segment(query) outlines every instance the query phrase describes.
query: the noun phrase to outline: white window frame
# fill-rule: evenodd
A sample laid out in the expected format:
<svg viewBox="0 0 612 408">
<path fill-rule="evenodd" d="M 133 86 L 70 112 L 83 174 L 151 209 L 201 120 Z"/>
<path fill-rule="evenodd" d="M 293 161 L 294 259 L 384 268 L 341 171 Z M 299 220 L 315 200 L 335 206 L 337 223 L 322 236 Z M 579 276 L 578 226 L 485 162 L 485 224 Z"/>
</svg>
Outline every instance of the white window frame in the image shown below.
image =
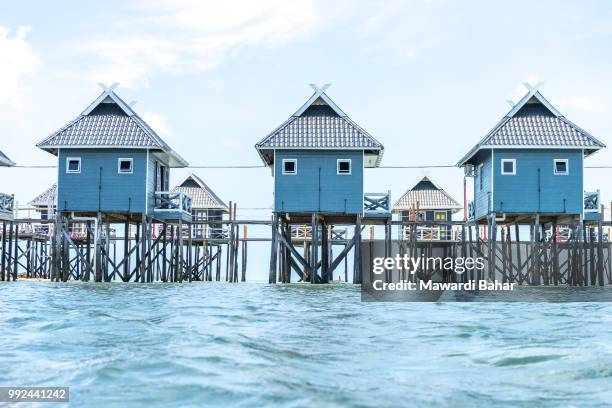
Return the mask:
<svg viewBox="0 0 612 408">
<path fill-rule="evenodd" d="M 501 175 L 516 175 L 516 159 L 501 159 Z M 512 163 L 513 165 L 513 171 L 511 172 L 505 172 L 504 168 L 504 164 L 506 163 Z"/>
<path fill-rule="evenodd" d="M 297 163 L 297 159 L 282 159 L 282 168 L 281 168 L 283 176 L 284 175 L 297 175 L 298 171 Z M 292 172 L 286 172 L 285 169 L 285 163 L 287 162 L 293 162 L 294 164 L 294 171 Z"/>
<path fill-rule="evenodd" d="M 118 158 L 118 174 L 133 174 L 133 158 Z M 129 161 L 130 163 L 130 171 L 122 171 L 121 168 L 121 162 L 124 161 Z"/>
<path fill-rule="evenodd" d="M 351 175 L 352 173 L 352 160 L 350 159 L 337 159 L 337 175 Z M 340 163 L 348 163 L 349 165 L 349 171 L 347 172 L 340 172 Z"/>
<path fill-rule="evenodd" d="M 484 164 L 482 163 L 478 165 L 478 190 L 481 191 L 483 190 L 484 183 L 483 182 L 483 172 Z"/>
<path fill-rule="evenodd" d="M 81 157 L 66 157 L 66 173 L 81 173 Z M 69 167 L 69 163 L 72 161 L 77 161 L 78 163 L 78 170 L 70 170 Z"/>
<path fill-rule="evenodd" d="M 569 175 L 569 160 L 567 159 L 554 159 L 553 162 L 553 171 L 554 175 L 562 175 L 564 176 Z M 566 167 L 566 171 L 564 172 L 558 172 L 557 169 L 557 163 L 559 162 L 564 162 Z"/>
</svg>

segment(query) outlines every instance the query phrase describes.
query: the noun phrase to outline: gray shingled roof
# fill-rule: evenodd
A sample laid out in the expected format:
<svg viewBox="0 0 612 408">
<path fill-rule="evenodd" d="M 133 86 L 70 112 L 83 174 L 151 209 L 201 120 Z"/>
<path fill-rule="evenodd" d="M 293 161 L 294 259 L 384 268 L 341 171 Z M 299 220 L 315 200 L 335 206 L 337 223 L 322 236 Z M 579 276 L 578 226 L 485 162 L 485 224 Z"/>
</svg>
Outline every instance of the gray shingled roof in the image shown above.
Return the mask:
<svg viewBox="0 0 612 408">
<path fill-rule="evenodd" d="M 37 147 L 56 155 L 59 148 L 97 147 L 104 148 L 148 148 L 161 151 L 167 154 L 177 166 L 186 166 L 187 162 L 172 150 L 143 119 L 139 116 L 122 100 L 111 89 L 107 89 L 79 116 L 37 144 Z"/>
<path fill-rule="evenodd" d="M 457 211 L 461 209 L 461 205 L 442 189 L 437 186 L 426 177 L 425 177 L 412 188 L 406 191 L 396 202 L 393 207 L 393 212 L 408 210 L 413 207 L 416 208 L 418 203 L 419 210 L 448 210 Z"/>
<path fill-rule="evenodd" d="M 191 197 L 192 201 L 192 209 L 219 209 L 228 212 L 228 207 L 196 174 L 191 174 L 175 187 L 173 188 L 172 192 L 182 192 Z"/>
<path fill-rule="evenodd" d="M 461 159 L 458 165 L 462 165 L 469 160 L 481 149 L 502 147 L 507 148 L 531 148 L 535 147 L 560 148 L 584 148 L 586 156 L 606 146 L 583 129 L 564 118 L 538 91 L 529 93 L 520 101 L 513 108 L 468 154 Z"/>
<path fill-rule="evenodd" d="M 305 105 L 286 121 L 255 145 L 265 163 L 269 165 L 273 162 L 274 149 L 319 149 L 323 150 L 332 149 L 362 149 L 376 156 L 376 165 L 379 164 L 384 149 L 383 145 L 341 111 L 325 93 L 319 90 L 307 101 Z"/>
<path fill-rule="evenodd" d="M 0 152 L 0 166 L 5 167 L 11 167 L 15 165 L 15 163 L 11 160 L 1 151 Z"/>
<path fill-rule="evenodd" d="M 57 182 L 50 186 L 50 187 L 35 198 L 30 202 L 30 205 L 36 207 L 48 207 L 49 203 L 53 206 L 57 205 L 56 204 L 57 188 Z"/>
</svg>

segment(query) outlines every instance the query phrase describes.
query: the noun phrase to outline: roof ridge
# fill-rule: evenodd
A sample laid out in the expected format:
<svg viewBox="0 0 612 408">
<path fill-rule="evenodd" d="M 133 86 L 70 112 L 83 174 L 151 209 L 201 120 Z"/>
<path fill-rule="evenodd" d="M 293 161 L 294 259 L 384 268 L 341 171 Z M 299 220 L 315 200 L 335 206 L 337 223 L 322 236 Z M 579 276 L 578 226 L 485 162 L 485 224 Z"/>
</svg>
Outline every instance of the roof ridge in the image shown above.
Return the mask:
<svg viewBox="0 0 612 408">
<path fill-rule="evenodd" d="M 11 160 L 8 156 L 1 151 L 0 152 L 0 166 L 9 167 L 15 166 L 17 164 Z"/>
<path fill-rule="evenodd" d="M 517 148 L 527 148 L 534 146 L 557 148 L 583 148 L 588 155 L 606 146 L 582 128 L 570 121 L 563 115 L 535 88 L 531 88 L 529 92 L 473 147 L 457 162 L 457 166 L 462 166 L 467 162 L 479 151 L 484 148 L 512 147 Z M 523 116 L 519 117 L 515 115 L 534 97 L 553 115 L 544 120 L 542 115 L 533 114 L 525 117 L 532 119 L 527 121 Z M 583 140 L 578 139 L 574 136 L 568 139 L 570 132 L 576 132 Z M 516 132 L 520 133 L 521 144 L 516 142 Z M 555 120 L 561 122 L 569 128 L 553 124 Z M 534 136 L 534 127 L 540 132 Z M 537 126 L 544 121 L 547 126 Z M 501 138 L 504 143 L 494 141 Z M 505 133 L 500 134 L 503 128 Z M 537 144 L 533 139 L 537 138 Z"/>
<path fill-rule="evenodd" d="M 192 172 L 182 179 L 182 181 L 177 184 L 173 189 L 184 188 L 194 188 L 192 187 L 182 187 L 182 184 L 190 178 L 194 180 L 207 195 L 218 205 L 226 209 L 230 209 L 227 205 L 199 176 Z"/>
<path fill-rule="evenodd" d="M 31 205 L 35 206 L 38 201 L 40 201 L 46 196 L 52 192 L 57 190 L 57 182 L 54 182 L 53 184 L 41 193 L 39 194 L 29 202 L 29 205 Z M 48 205 L 48 202 L 43 203 Z"/>
</svg>

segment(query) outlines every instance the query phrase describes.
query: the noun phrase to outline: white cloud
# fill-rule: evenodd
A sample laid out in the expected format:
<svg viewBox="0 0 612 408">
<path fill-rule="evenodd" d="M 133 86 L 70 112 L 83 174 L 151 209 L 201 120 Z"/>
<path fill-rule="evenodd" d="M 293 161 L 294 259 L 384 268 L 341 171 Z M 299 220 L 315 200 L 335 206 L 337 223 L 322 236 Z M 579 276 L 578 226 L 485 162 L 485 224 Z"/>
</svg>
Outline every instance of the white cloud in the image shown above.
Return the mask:
<svg viewBox="0 0 612 408">
<path fill-rule="evenodd" d="M 267 0 L 261 1 L 241 0 L 232 2 L 180 0 L 171 3 L 164 1 L 149 1 L 138 3 L 135 10 L 138 17 L 128 17 L 118 21 L 113 30 L 112 40 L 106 38 L 90 38 L 81 44 L 81 48 L 96 55 L 98 59 L 91 71 L 92 80 L 110 83 L 116 81 L 121 82 L 124 87 L 147 87 L 152 74 L 159 71 L 175 73 L 210 69 L 221 64 L 239 49 L 246 47 L 274 47 L 281 46 L 308 36 L 319 27 L 320 19 L 315 0 L 299 0 L 288 2 L 281 0 Z"/>
<path fill-rule="evenodd" d="M 139 114 L 145 122 L 160 136 L 168 136 L 174 133 L 170 126 L 168 125 L 168 121 L 166 117 L 162 115 L 149 111 Z"/>
<path fill-rule="evenodd" d="M 19 107 L 19 93 L 23 86 L 24 79 L 36 71 L 40 63 L 38 58 L 34 53 L 26 38 L 30 28 L 25 26 L 19 27 L 12 36 L 10 29 L 0 26 L 0 54 L 1 58 L 0 65 L 0 104 L 9 104 L 13 107 Z"/>
</svg>

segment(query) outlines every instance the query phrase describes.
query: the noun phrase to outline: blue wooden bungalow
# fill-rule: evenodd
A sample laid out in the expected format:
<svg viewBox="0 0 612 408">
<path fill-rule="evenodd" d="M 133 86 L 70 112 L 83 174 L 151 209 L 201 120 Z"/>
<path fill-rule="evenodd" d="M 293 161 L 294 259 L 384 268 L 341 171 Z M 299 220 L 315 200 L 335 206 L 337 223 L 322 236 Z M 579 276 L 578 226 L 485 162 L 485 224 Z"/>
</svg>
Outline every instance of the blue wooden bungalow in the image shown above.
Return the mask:
<svg viewBox="0 0 612 408">
<path fill-rule="evenodd" d="M 169 147 L 139 115 L 113 91 L 117 84 L 110 87 L 103 87 L 104 91 L 76 118 L 37 144 L 38 147 L 58 157 L 57 210 L 63 213 L 74 213 L 80 215 L 93 215 L 104 212 L 107 216 L 123 219 L 128 214 L 141 214 L 162 222 L 176 220 L 191 221 L 190 198 L 181 193 L 170 193 L 169 188 L 170 168 L 187 167 L 187 162 Z"/>
<path fill-rule="evenodd" d="M 208 221 L 223 220 L 224 214 L 229 213 L 229 208 L 200 177 L 192 173 L 185 178 L 173 188 L 172 193 L 181 193 L 192 198 L 192 219 L 194 222 L 201 221 Z M 210 238 L 215 239 L 226 238 L 224 233 L 222 224 L 208 224 L 208 226 L 200 224 L 194 226 L 194 239 L 203 239 Z"/>
<path fill-rule="evenodd" d="M 14 195 L 0 192 L 0 221 L 9 221 L 13 220 Z M 0 150 L 0 167 L 11 167 L 16 164 L 11 160 Z"/>
<path fill-rule="evenodd" d="M 590 134 L 567 119 L 545 99 L 537 89 L 531 87 L 529 92 L 513 107 L 489 133 L 458 162 L 458 166 L 465 168 L 465 174 L 473 177 L 474 195 L 469 207 L 470 219 L 483 222 L 491 216 L 508 221 L 526 220 L 535 215 L 543 222 L 554 220 L 561 222 L 582 219 L 593 219 L 597 217 L 598 203 L 585 206 L 584 181 L 583 177 L 584 159 L 606 146 Z"/>
<path fill-rule="evenodd" d="M 383 154 L 383 145 L 346 115 L 331 99 L 325 92 L 326 86 L 321 88 L 311 85 L 315 90 L 314 94 L 287 120 L 259 142 L 255 146 L 261 158 L 267 166 L 271 167 L 274 180 L 274 209 L 276 213 L 292 214 L 293 217 L 315 213 L 354 219 L 356 215 L 366 216 L 390 214 L 387 195 L 364 197 L 364 167 L 378 167 Z M 370 205 L 374 203 L 384 204 L 386 198 L 387 204 L 382 206 Z"/>
<path fill-rule="evenodd" d="M 430 221 L 441 222 L 452 220 L 453 214 L 461 210 L 462 206 L 443 189 L 438 186 L 427 177 L 423 177 L 416 185 L 406 191 L 396 202 L 393 207 L 392 211 L 400 216 L 401 220 L 406 223 L 415 219 L 423 222 Z M 420 239 L 443 240 L 450 240 L 452 237 L 450 225 L 441 224 L 433 226 L 421 226 L 417 231 Z M 402 232 L 406 233 L 410 230 L 407 228 Z"/>
</svg>

